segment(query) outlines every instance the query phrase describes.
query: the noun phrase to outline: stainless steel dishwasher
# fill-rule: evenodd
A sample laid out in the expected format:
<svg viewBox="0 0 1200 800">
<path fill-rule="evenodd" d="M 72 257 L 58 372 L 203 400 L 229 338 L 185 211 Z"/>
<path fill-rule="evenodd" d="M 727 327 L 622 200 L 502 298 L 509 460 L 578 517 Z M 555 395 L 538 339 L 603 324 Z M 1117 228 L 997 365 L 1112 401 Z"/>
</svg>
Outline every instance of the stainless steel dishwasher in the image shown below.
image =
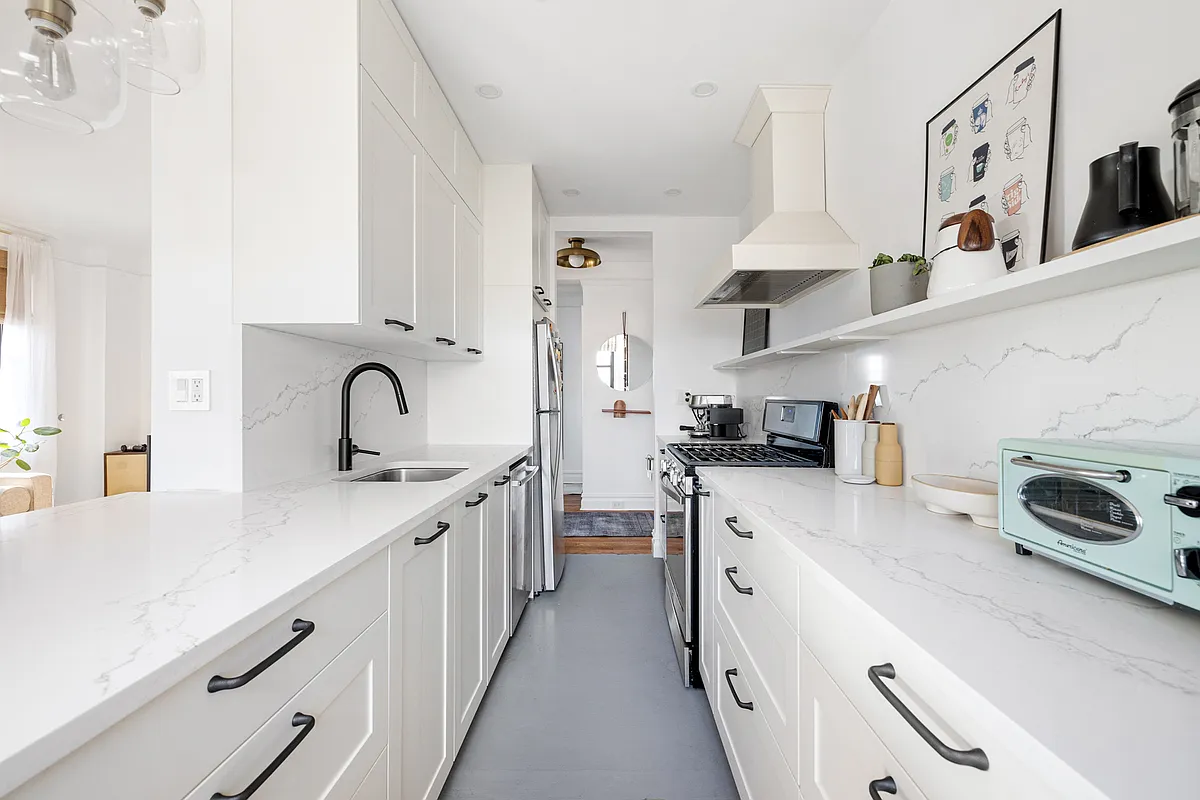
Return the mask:
<svg viewBox="0 0 1200 800">
<path fill-rule="evenodd" d="M 533 480 L 539 473 L 539 466 L 529 464 L 528 459 L 523 459 L 510 467 L 509 493 L 511 562 L 512 566 L 510 635 L 514 634 L 521 615 L 533 591 L 534 571 L 534 558 L 538 556 L 533 526 L 535 505 L 534 496 L 536 485 Z"/>
</svg>

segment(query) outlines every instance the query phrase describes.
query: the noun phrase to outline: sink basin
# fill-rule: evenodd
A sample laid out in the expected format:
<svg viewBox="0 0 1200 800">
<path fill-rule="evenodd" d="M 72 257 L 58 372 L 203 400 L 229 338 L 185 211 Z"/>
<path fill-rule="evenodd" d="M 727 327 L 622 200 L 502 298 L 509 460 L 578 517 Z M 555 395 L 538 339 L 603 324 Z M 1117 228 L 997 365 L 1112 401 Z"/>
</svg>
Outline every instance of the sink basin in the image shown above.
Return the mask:
<svg viewBox="0 0 1200 800">
<path fill-rule="evenodd" d="M 352 482 L 372 482 L 417 483 L 443 481 L 465 472 L 467 467 L 392 467 L 378 470 L 356 478 L 348 479 Z"/>
</svg>

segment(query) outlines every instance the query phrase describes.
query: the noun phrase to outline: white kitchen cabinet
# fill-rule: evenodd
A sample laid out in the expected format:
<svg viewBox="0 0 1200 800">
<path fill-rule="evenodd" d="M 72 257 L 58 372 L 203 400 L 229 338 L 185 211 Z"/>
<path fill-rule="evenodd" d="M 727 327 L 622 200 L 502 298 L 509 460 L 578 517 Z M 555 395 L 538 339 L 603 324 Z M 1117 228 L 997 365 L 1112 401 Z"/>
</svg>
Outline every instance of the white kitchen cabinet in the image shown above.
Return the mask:
<svg viewBox="0 0 1200 800">
<path fill-rule="evenodd" d="M 363 278 L 366 283 L 364 316 L 391 326 L 395 336 L 419 339 L 428 334 L 418 308 L 421 285 L 421 245 L 420 207 L 424 155 L 421 145 L 374 81 L 364 72 L 362 79 L 362 238 Z M 364 0 L 365 5 L 375 4 L 375 0 Z"/>
<path fill-rule="evenodd" d="M 717 684 L 714 679 L 716 646 L 715 639 L 716 609 L 715 603 L 716 571 L 714 547 L 714 498 L 710 493 L 699 497 L 698 509 L 699 521 L 699 538 L 698 569 L 700 596 L 699 614 L 700 672 L 710 704 L 715 708 Z"/>
<path fill-rule="evenodd" d="M 351 800 L 387 800 L 387 778 L 388 750 L 385 748 L 366 777 L 352 796 Z"/>
<path fill-rule="evenodd" d="M 405 800 L 435 800 L 441 791 L 454 759 L 453 680 L 454 650 L 451 539 L 456 516 L 454 509 L 447 509 L 393 544 L 390 549 L 391 582 L 390 587 L 391 660 L 390 741 L 389 797 Z"/>
<path fill-rule="evenodd" d="M 426 313 L 426 325 L 436 344 L 450 350 L 458 350 L 456 308 L 456 263 L 457 243 L 456 228 L 460 215 L 459 206 L 461 202 L 452 186 L 431 158 L 426 158 L 423 165 L 423 179 L 421 212 L 423 236 L 423 277 L 422 306 Z"/>
<path fill-rule="evenodd" d="M 388 682 L 388 624 L 385 616 L 370 627 L 187 796 L 187 800 L 209 800 L 215 796 L 238 796 L 252 791 L 257 800 L 331 800 L 349 797 L 361 785 L 387 744 Z M 128 796 L 149 796 L 131 791 Z"/>
<path fill-rule="evenodd" d="M 804 728 L 801 738 L 802 755 L 799 782 L 805 800 L 845 800 L 849 798 L 869 798 L 873 789 L 877 796 L 905 800 L 921 800 L 925 797 L 807 649 L 802 648 L 801 666 L 805 715 L 812 722 Z"/>
<path fill-rule="evenodd" d="M 483 337 L 483 228 L 466 207 L 460 204 L 455 226 L 456 246 L 456 339 L 459 348 L 471 353 L 482 355 Z"/>
<path fill-rule="evenodd" d="M 487 644 L 489 681 L 509 640 L 511 607 L 511 549 L 509 540 L 511 530 L 509 490 L 509 475 L 505 473 L 493 477 L 488 504 L 487 537 Z"/>
<path fill-rule="evenodd" d="M 485 692 L 488 679 L 486 632 L 487 624 L 486 557 L 489 487 L 485 483 L 469 494 L 467 500 L 461 501 L 457 512 L 458 524 L 452 542 L 455 566 L 453 585 L 455 589 L 455 648 L 457 655 L 455 667 L 455 709 L 456 751 L 461 746 Z"/>
<path fill-rule="evenodd" d="M 556 252 L 554 248 L 553 236 L 544 202 L 535 181 L 533 196 L 533 219 L 534 223 L 532 232 L 533 272 L 535 284 L 534 290 L 548 307 L 542 314 L 556 320 L 557 313 Z"/>
<path fill-rule="evenodd" d="M 296 0 L 288 5 L 287 24 L 280 24 L 278 4 L 272 0 L 240 0 L 234 5 L 233 156 L 233 244 L 235 321 L 427 360 L 479 360 L 481 355 L 437 340 L 454 340 L 459 319 L 476 324 L 474 308 L 458 309 L 455 288 L 456 206 L 465 206 L 477 220 L 482 212 L 478 157 L 389 0 Z"/>
</svg>

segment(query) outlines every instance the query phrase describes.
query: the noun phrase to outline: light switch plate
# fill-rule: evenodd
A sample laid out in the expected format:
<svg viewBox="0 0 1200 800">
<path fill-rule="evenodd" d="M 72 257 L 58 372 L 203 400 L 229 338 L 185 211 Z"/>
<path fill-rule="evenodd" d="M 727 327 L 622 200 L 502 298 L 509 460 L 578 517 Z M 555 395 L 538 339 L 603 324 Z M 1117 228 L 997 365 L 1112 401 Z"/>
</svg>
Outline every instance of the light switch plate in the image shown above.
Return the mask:
<svg viewBox="0 0 1200 800">
<path fill-rule="evenodd" d="M 211 407 L 211 373 L 205 369 L 195 371 L 169 371 L 168 406 L 170 410 L 189 411 L 209 411 Z"/>
</svg>

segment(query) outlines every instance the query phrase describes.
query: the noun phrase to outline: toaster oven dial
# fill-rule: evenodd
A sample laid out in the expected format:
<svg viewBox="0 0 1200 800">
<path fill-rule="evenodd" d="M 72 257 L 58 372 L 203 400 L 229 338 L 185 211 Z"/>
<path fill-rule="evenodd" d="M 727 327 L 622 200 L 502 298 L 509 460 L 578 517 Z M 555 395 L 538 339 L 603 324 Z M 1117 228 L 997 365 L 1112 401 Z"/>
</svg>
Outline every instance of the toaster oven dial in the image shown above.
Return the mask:
<svg viewBox="0 0 1200 800">
<path fill-rule="evenodd" d="M 1164 502 L 1179 509 L 1185 515 L 1192 518 L 1200 518 L 1200 486 L 1189 485 L 1179 488 L 1175 493 L 1164 495 Z"/>
</svg>

